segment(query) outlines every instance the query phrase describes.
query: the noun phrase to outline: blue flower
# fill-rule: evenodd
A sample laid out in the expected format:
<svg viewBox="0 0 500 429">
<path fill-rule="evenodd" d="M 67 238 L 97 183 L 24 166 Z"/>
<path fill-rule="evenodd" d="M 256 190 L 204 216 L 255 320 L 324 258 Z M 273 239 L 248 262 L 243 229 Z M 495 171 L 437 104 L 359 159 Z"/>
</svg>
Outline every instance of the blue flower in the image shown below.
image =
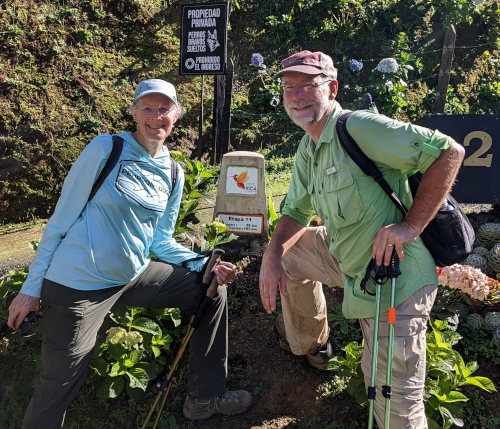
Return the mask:
<svg viewBox="0 0 500 429">
<path fill-rule="evenodd" d="M 263 56 L 259 53 L 253 53 L 251 59 L 251 64 L 256 67 L 260 67 L 263 65 L 264 61 Z"/>
<path fill-rule="evenodd" d="M 349 63 L 349 67 L 351 71 L 356 72 L 357 72 L 361 71 L 363 67 L 363 63 L 354 59 L 351 59 Z"/>
</svg>

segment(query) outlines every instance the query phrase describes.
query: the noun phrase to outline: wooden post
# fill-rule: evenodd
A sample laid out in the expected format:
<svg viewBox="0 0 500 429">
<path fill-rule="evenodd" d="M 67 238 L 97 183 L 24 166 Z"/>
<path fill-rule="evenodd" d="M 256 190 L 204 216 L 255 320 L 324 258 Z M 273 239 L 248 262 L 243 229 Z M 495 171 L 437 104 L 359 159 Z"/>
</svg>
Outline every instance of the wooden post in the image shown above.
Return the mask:
<svg viewBox="0 0 500 429">
<path fill-rule="evenodd" d="M 436 99 L 433 113 L 444 113 L 444 109 L 446 100 L 447 92 L 452 64 L 456 37 L 456 32 L 454 26 L 450 24 L 450 27 L 444 30 L 444 39 L 440 70 L 438 80 L 438 85 L 436 93 Z"/>
<path fill-rule="evenodd" d="M 212 163 L 220 163 L 224 154 L 228 152 L 229 146 L 230 117 L 231 113 L 232 79 L 233 81 L 233 65 L 231 60 L 227 62 L 226 75 L 216 75 L 214 87 L 214 131 L 213 135 L 214 140 L 213 145 Z"/>
<path fill-rule="evenodd" d="M 204 113 L 203 109 L 204 99 L 204 75 L 202 75 L 201 78 L 201 93 L 200 110 L 200 114 L 198 131 L 199 135 L 198 139 L 197 156 L 198 159 L 201 160 L 202 154 L 202 140 Z"/>
</svg>

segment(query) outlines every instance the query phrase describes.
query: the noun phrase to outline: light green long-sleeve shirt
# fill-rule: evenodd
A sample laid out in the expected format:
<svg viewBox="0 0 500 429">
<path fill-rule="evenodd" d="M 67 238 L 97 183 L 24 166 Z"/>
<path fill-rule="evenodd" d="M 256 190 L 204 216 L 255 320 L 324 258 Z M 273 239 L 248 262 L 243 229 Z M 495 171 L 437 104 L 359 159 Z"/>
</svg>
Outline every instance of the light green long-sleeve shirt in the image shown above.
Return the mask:
<svg viewBox="0 0 500 429">
<path fill-rule="evenodd" d="M 303 138 L 298 149 L 290 186 L 282 212 L 305 226 L 315 213 L 323 220 L 331 240 L 330 251 L 339 263 L 342 272 L 346 274 L 343 308 L 344 316 L 348 318 L 362 318 L 375 316 L 375 298 L 363 292 L 359 286 L 372 256 L 372 246 L 375 235 L 383 225 L 401 222 L 402 215 L 380 186 L 371 177 L 367 177 L 343 149 L 335 130 L 335 123 L 343 111 L 338 103 L 334 101 L 333 110 L 324 127 L 317 145 L 307 134 Z M 424 173 L 440 154 L 441 150 L 446 149 L 453 143 L 453 139 L 437 131 L 406 123 L 367 111 L 359 111 L 352 114 L 347 121 L 347 129 L 364 153 L 372 159 L 405 206 L 410 207 L 413 201 L 407 181 L 407 174 L 417 169 Z M 437 284 L 435 263 L 421 239 L 417 238 L 413 243 L 404 244 L 405 258 L 400 264 L 401 274 L 397 279 L 396 305 L 400 304 L 420 288 L 428 284 Z M 382 311 L 387 311 L 389 305 L 390 283 L 382 289 Z M 371 292 L 376 289 L 371 280 L 367 287 Z"/>
</svg>

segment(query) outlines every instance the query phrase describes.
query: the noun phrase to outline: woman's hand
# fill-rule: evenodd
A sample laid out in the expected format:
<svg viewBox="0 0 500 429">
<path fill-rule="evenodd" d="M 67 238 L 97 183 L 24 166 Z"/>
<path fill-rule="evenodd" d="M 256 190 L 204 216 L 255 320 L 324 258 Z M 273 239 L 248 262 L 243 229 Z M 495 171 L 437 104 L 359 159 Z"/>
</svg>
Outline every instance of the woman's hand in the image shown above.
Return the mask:
<svg viewBox="0 0 500 429">
<path fill-rule="evenodd" d="M 21 293 L 19 293 L 14 299 L 9 307 L 9 315 L 7 325 L 12 329 L 18 329 L 24 319 L 29 312 L 33 311 L 38 312 L 40 305 L 40 299 L 37 297 L 35 297 Z"/>
<path fill-rule="evenodd" d="M 227 284 L 231 283 L 234 279 L 236 275 L 237 270 L 235 265 L 229 262 L 220 261 L 213 269 L 212 271 L 217 278 L 217 281 L 219 285 Z"/>
</svg>

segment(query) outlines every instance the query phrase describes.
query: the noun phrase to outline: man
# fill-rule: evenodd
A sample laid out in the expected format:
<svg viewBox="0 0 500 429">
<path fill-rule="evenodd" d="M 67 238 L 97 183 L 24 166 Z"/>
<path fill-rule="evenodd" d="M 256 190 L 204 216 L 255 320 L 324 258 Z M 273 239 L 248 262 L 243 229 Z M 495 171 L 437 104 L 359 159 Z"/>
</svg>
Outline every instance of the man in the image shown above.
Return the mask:
<svg viewBox="0 0 500 429">
<path fill-rule="evenodd" d="M 464 149 L 450 138 L 438 132 L 408 124 L 366 111 L 355 112 L 347 120 L 347 129 L 366 155 L 373 160 L 404 204 L 411 207 L 404 220 L 396 207 L 376 182 L 361 171 L 343 149 L 335 130 L 335 124 L 342 111 L 336 99 L 338 89 L 337 72 L 330 57 L 321 52 L 302 51 L 283 60 L 282 69 L 276 76 L 283 76 L 283 92 L 284 106 L 290 118 L 306 132 L 297 151 L 290 187 L 282 211 L 282 216 L 264 255 L 260 275 L 260 290 L 262 303 L 269 314 L 276 309 L 276 295 L 278 287 L 281 293 L 282 317 L 278 317 L 276 329 L 295 355 L 305 355 L 310 364 L 319 369 L 326 369 L 331 353 L 325 298 L 322 291 L 322 283 L 331 287 L 344 285 L 343 311 L 345 318 L 359 318 L 365 343 L 362 365 L 366 386 L 370 384 L 371 356 L 375 308 L 374 297 L 361 291 L 360 283 L 372 258 L 380 265 L 388 265 L 394 248 L 400 260 L 401 275 L 397 278 L 396 311 L 391 408 L 391 428 L 427 428 L 423 398 L 425 377 L 426 323 L 437 291 L 437 279 L 434 261 L 419 236 L 438 209 L 445 195 L 450 191 L 464 155 Z M 390 288 L 383 288 L 379 349 L 379 367 L 376 384 L 375 417 L 379 427 L 383 427 L 385 402 L 380 387 L 385 384 L 387 337 L 387 316 Z M 417 169 L 424 173 L 418 192 L 413 202 L 407 183 L 407 174 Z M 325 226 L 314 228 L 307 226 L 314 212 L 322 219 Z"/>
<path fill-rule="evenodd" d="M 175 167 L 165 142 L 182 110 L 173 84 L 160 79 L 148 79 L 137 84 L 131 111 L 137 129 L 118 134 L 124 141 L 120 158 L 93 198 L 89 200 L 91 190 L 111 151 L 113 137 L 106 133 L 93 139 L 73 165 L 64 183 L 60 199 L 46 227 L 28 276 L 20 292 L 10 305 L 8 325 L 17 329 L 28 311 L 38 311 L 41 298 L 43 309 L 42 334 L 42 369 L 39 383 L 27 408 L 23 422 L 22 429 L 55 429 L 63 426 L 66 409 L 83 383 L 96 341 L 96 335 L 107 313 L 114 304 L 152 308 L 176 307 L 195 312 L 206 291 L 201 279 L 205 260 L 176 242 L 172 236 L 180 206 L 184 181 L 184 172 L 179 168 L 175 185 L 171 170 Z M 217 412 L 230 415 L 242 413 L 250 407 L 253 397 L 246 391 L 226 391 L 227 365 L 227 293 L 225 285 L 234 279 L 236 267 L 226 262 L 217 265 L 213 271 L 219 286 L 190 342 L 190 361 L 187 394 L 183 410 L 186 418 L 196 420 L 209 418 Z"/>
</svg>

